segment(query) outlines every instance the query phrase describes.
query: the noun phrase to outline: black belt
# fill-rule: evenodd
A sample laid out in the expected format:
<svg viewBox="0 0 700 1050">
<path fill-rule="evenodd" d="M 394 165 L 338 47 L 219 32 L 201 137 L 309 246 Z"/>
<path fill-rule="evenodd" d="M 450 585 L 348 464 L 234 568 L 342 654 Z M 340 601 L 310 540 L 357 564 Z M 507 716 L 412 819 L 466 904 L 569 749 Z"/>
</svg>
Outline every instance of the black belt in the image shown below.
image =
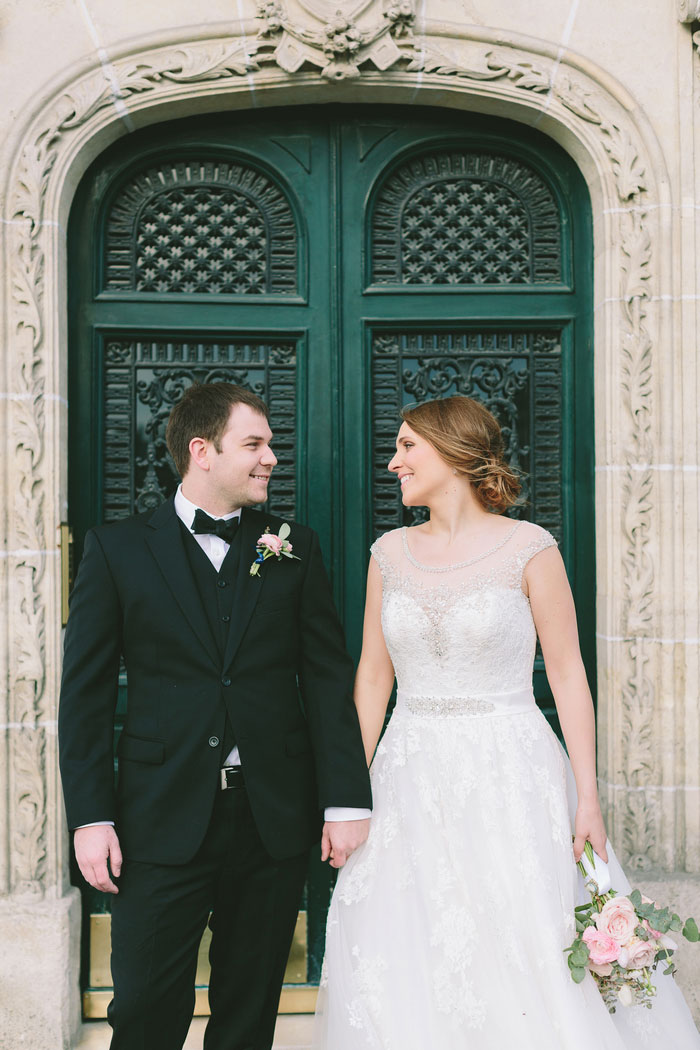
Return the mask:
<svg viewBox="0 0 700 1050">
<path fill-rule="evenodd" d="M 245 782 L 241 765 L 229 766 L 223 767 L 220 771 L 220 786 L 221 790 L 236 789 L 241 789 L 245 787 Z"/>
</svg>

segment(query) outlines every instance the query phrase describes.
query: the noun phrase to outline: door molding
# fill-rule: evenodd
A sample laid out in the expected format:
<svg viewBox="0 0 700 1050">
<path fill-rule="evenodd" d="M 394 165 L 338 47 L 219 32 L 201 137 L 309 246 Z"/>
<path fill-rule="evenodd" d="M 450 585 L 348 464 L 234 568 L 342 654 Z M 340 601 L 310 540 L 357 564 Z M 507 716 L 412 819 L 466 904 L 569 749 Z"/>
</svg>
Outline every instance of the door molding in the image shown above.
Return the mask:
<svg viewBox="0 0 700 1050">
<path fill-rule="evenodd" d="M 54 545 L 67 494 L 67 327 L 65 231 L 74 190 L 90 162 L 110 143 L 134 128 L 197 113 L 272 105 L 329 102 L 419 103 L 491 114 L 538 127 L 560 143 L 576 161 L 588 185 L 593 209 L 596 412 L 599 759 L 603 805 L 607 805 L 610 833 L 632 867 L 682 868 L 700 853 L 699 829 L 686 803 L 663 785 L 690 783 L 694 772 L 681 749 L 663 764 L 654 740 L 672 738 L 685 701 L 657 704 L 671 673 L 662 640 L 676 636 L 673 609 L 661 600 L 660 582 L 674 578 L 673 545 L 661 541 L 674 532 L 677 474 L 653 463 L 656 449 L 664 464 L 673 461 L 673 375 L 661 366 L 658 348 L 671 360 L 674 337 L 670 298 L 672 236 L 669 181 L 657 140 L 635 102 L 605 69 L 545 42 L 513 34 L 505 44 L 496 32 L 426 21 L 414 37 L 408 10 L 380 36 L 399 51 L 383 71 L 374 53 L 360 51 L 353 68 L 332 77 L 309 56 L 294 74 L 281 49 L 288 18 L 274 0 L 263 17 L 203 35 L 200 28 L 131 41 L 104 67 L 83 63 L 38 95 L 35 109 L 20 116 L 5 171 L 3 310 L 9 393 L 1 404 L 6 438 L 2 501 L 8 509 L 8 556 L 0 562 L 1 585 L 12 606 L 0 645 L 9 663 L 8 761 L 0 763 L 0 793 L 8 800 L 7 857 L 0 867 L 0 894 L 41 897 L 67 886 L 64 821 L 56 767 L 55 723 L 60 667 L 60 562 Z M 384 17 L 378 0 L 359 4 L 354 25 L 361 37 Z M 312 43 L 321 25 L 309 2 L 287 6 Z M 330 52 L 336 59 L 353 34 L 339 27 Z"/>
</svg>

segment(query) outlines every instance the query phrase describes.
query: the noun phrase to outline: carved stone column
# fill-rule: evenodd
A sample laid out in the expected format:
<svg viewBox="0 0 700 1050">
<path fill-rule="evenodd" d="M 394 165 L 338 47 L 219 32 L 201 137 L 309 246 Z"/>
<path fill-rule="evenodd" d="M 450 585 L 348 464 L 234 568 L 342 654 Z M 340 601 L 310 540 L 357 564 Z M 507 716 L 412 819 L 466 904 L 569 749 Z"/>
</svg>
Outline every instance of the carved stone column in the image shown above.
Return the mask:
<svg viewBox="0 0 700 1050">
<path fill-rule="evenodd" d="M 3 256 L 17 277 L 20 259 L 36 277 L 33 285 L 13 283 L 12 300 L 17 311 L 10 332 L 14 353 L 6 360 L 2 396 L 5 443 L 2 504 L 5 509 L 4 533 L 8 542 L 1 562 L 3 607 L 10 610 L 2 625 L 3 682 L 8 684 L 0 700 L 0 810 L 3 819 L 0 850 L 0 1047 L 69 1047 L 80 1020 L 78 977 L 80 916 L 79 892 L 68 885 L 65 824 L 57 769 L 56 714 L 60 661 L 60 621 L 57 531 L 63 492 L 61 485 L 47 485 L 47 479 L 59 479 L 62 454 L 66 439 L 65 400 L 56 386 L 54 364 L 39 353 L 42 329 L 38 305 L 44 293 L 43 276 L 38 270 L 39 246 L 57 231 L 28 221 L 2 224 Z M 21 216 L 22 203 L 16 198 L 14 216 Z"/>
</svg>

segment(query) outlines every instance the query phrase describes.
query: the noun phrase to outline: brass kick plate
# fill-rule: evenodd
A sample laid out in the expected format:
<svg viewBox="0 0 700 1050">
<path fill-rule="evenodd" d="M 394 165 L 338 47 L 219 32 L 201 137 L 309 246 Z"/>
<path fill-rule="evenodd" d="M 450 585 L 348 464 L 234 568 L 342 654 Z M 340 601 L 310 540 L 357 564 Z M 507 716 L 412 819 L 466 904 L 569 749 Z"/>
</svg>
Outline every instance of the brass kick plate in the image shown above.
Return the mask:
<svg viewBox="0 0 700 1050">
<path fill-rule="evenodd" d="M 83 1014 L 85 1018 L 106 1018 L 107 1007 L 112 997 L 110 959 L 111 914 L 92 914 L 90 918 L 90 946 L 89 987 L 83 994 Z M 294 937 L 285 974 L 278 1013 L 311 1013 L 315 1009 L 317 988 L 307 984 L 307 914 L 303 911 L 298 914 Z M 195 1016 L 207 1016 L 209 1012 L 207 993 L 209 970 L 208 954 L 211 934 L 207 927 L 200 943 L 196 976 L 196 991 Z"/>
</svg>

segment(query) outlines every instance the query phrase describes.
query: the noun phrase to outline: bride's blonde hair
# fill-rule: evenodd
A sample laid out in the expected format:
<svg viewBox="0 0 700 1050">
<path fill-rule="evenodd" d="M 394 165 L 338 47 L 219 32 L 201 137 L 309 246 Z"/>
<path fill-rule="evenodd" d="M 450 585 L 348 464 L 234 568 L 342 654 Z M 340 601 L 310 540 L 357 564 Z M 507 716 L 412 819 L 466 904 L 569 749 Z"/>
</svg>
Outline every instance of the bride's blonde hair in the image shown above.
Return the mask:
<svg viewBox="0 0 700 1050">
<path fill-rule="evenodd" d="M 517 502 L 521 487 L 517 472 L 505 461 L 503 440 L 500 426 L 492 413 L 476 400 L 463 396 L 454 396 L 407 407 L 402 412 L 402 418 L 415 432 L 428 441 L 455 472 L 469 480 L 479 501 L 484 508 L 496 512 L 502 512 Z"/>
</svg>

